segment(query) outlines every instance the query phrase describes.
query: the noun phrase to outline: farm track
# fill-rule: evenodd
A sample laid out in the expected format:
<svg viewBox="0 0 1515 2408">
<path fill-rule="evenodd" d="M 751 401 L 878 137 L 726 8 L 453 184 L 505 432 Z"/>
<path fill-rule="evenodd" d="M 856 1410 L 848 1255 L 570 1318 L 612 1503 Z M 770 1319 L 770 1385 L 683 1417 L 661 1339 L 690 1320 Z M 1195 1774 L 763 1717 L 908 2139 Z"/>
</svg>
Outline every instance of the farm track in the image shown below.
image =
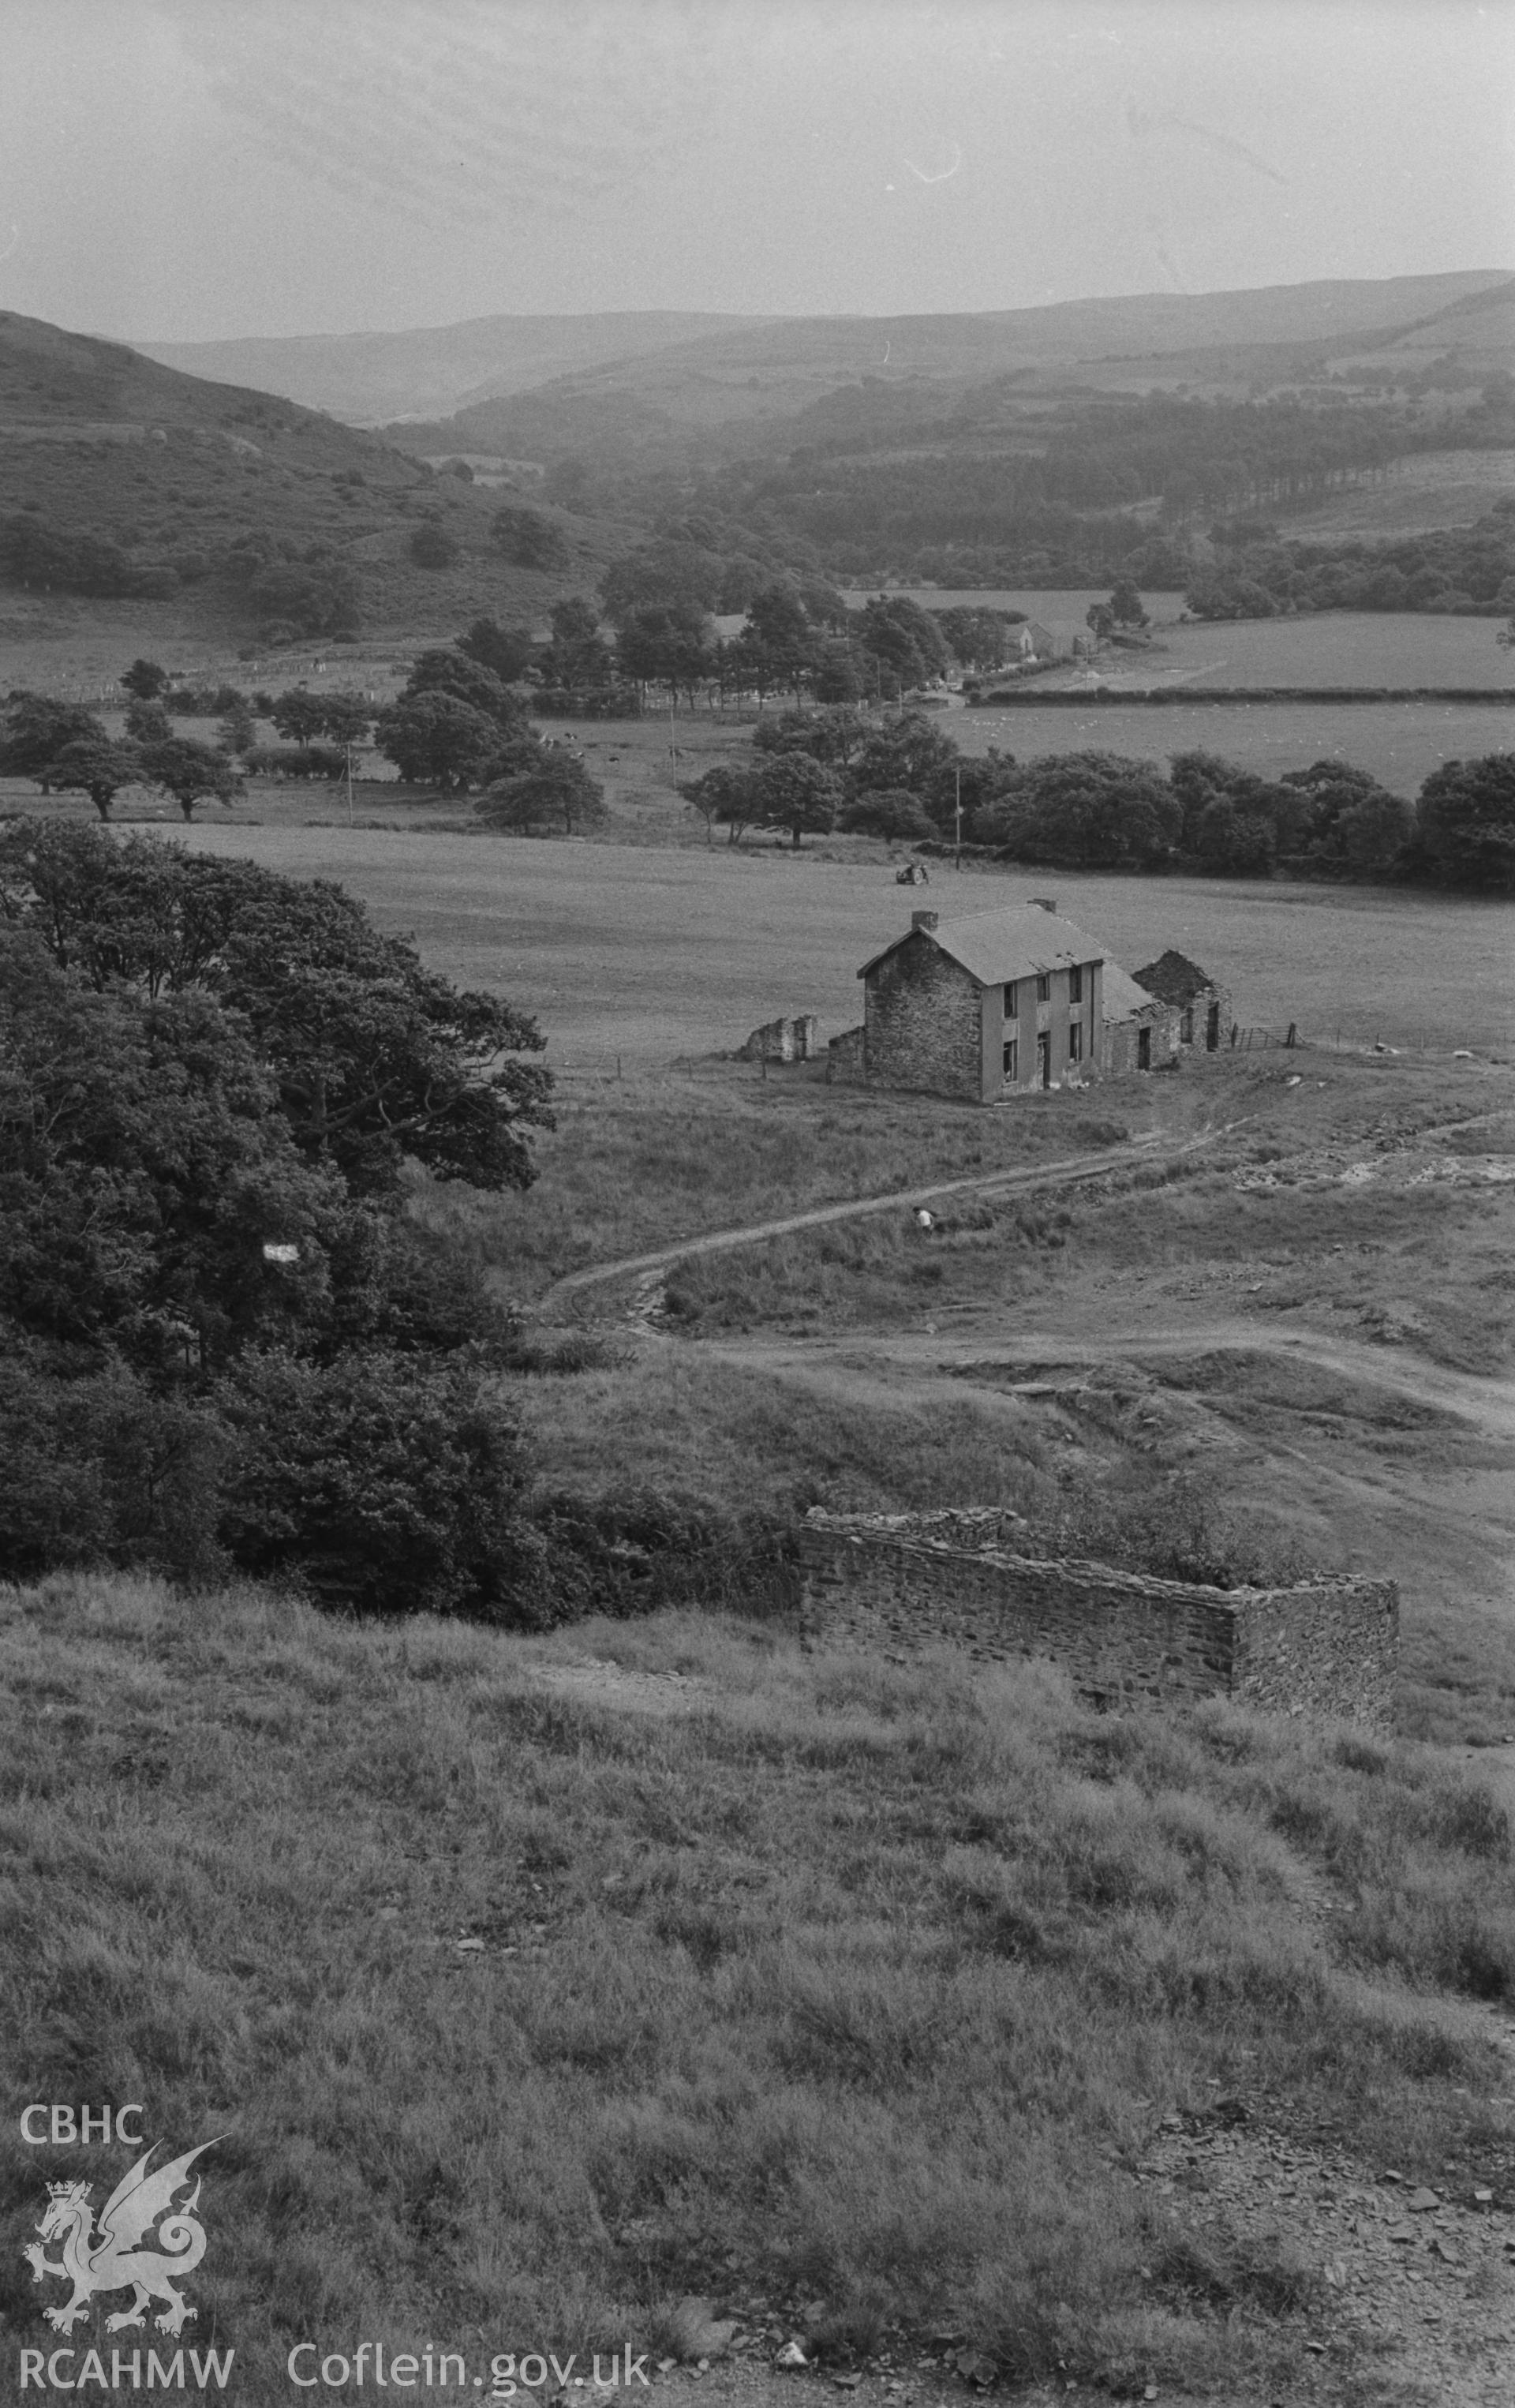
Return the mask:
<svg viewBox="0 0 1515 2408">
<path fill-rule="evenodd" d="M 988 1313 L 978 1330 L 952 1338 L 922 1331 L 856 1339 L 831 1346 L 755 1340 L 699 1340 L 702 1351 L 758 1368 L 796 1370 L 845 1354 L 854 1364 L 865 1350 L 876 1362 L 972 1379 L 1020 1371 L 1023 1388 L 1041 1389 L 1050 1372 L 1066 1368 L 1222 1354 L 1262 1355 L 1310 1365 L 1340 1378 L 1454 1413 L 1493 1440 L 1515 1440 L 1515 1381 L 1457 1372 L 1422 1360 L 1385 1361 L 1382 1349 L 1303 1328 L 1268 1329 L 1240 1319 L 1202 1323 L 1178 1329 L 1103 1329 L 1096 1338 L 1045 1331 L 1000 1336 L 987 1328 Z M 1003 1393 L 1013 1393 L 999 1375 L 993 1381 Z"/>
<path fill-rule="evenodd" d="M 1155 1134 L 1145 1134 L 1125 1145 L 1071 1156 L 1021 1169 L 1001 1170 L 933 1182 L 812 1208 L 784 1217 L 691 1237 L 653 1251 L 586 1268 L 559 1279 L 543 1294 L 538 1309 L 543 1311 L 572 1294 L 622 1278 L 668 1268 L 686 1256 L 726 1251 L 813 1227 L 893 1210 L 924 1208 L 947 1196 L 1027 1193 L 1080 1182 L 1127 1170 L 1167 1165 L 1216 1140 L 1228 1132 L 1219 1126 L 1165 1145 Z"/>
</svg>

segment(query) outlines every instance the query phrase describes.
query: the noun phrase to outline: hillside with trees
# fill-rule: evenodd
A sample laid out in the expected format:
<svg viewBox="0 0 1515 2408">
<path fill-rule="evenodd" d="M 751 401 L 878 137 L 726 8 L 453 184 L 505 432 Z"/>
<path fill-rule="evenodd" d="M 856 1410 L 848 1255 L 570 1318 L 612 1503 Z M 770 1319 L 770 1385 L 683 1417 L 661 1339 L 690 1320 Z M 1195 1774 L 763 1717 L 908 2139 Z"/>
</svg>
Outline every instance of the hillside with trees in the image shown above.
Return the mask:
<svg viewBox="0 0 1515 2408">
<path fill-rule="evenodd" d="M 120 598 L 143 606 L 150 628 L 179 624 L 272 644 L 291 638 L 339 640 L 360 629 L 507 608 L 543 609 L 574 570 L 596 576 L 623 538 L 550 505 L 537 512 L 551 540 L 546 558 L 522 560 L 497 525 L 503 495 L 430 468 L 384 440 L 264 393 L 189 378 L 114 345 L 7 313 L 0 314 L 0 593 L 43 607 Z"/>
<path fill-rule="evenodd" d="M 1283 295 L 1209 295 L 1211 337 L 1226 320 L 1233 339 L 1197 343 L 1202 316 L 1143 301 L 970 320 L 868 322 L 843 334 L 823 320 L 706 338 L 475 406 L 448 421 L 390 432 L 419 450 L 465 449 L 533 458 L 546 470 L 544 492 L 565 505 L 615 511 L 655 528 L 671 516 L 725 522 L 830 581 L 1083 587 L 1123 576 L 1149 589 L 1207 591 L 1214 576 L 1266 585 L 1233 555 L 1265 529 L 1343 495 L 1387 485 L 1401 464 L 1433 455 L 1508 457 L 1515 449 L 1515 346 L 1507 337 L 1508 279 L 1474 280 L 1444 304 L 1395 320 L 1390 287 L 1380 290 L 1375 328 L 1364 287 L 1334 333 L 1323 333 L 1297 295 L 1293 337 Z M 1434 557 L 1403 572 L 1431 593 L 1485 600 L 1458 560 Z M 1099 352 L 1119 322 L 1131 349 Z M 1268 339 L 1241 339 L 1267 318 Z"/>
</svg>

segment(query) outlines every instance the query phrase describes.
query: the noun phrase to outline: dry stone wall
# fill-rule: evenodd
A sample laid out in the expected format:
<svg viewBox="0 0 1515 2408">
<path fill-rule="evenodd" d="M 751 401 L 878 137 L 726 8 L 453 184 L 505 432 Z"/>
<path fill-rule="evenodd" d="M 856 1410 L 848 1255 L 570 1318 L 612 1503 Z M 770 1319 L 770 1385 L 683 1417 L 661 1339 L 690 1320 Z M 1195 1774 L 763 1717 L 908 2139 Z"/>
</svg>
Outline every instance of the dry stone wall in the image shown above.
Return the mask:
<svg viewBox="0 0 1515 2408">
<path fill-rule="evenodd" d="M 808 1515 L 801 1533 L 806 1628 L 812 1641 L 896 1656 L 943 1643 L 992 1662 L 1040 1656 L 1066 1668 L 1078 1690 L 1102 1703 L 1183 1699 L 1218 1693 L 1265 1710 L 1337 1716 L 1381 1726 L 1391 1723 L 1398 1657 L 1398 1595 L 1394 1582 L 1337 1578 L 1291 1588 L 1224 1591 L 1071 1560 L 1045 1562 L 1016 1554 L 1017 1516 L 964 1510 L 900 1516 L 837 1516 L 817 1509 Z"/>
</svg>

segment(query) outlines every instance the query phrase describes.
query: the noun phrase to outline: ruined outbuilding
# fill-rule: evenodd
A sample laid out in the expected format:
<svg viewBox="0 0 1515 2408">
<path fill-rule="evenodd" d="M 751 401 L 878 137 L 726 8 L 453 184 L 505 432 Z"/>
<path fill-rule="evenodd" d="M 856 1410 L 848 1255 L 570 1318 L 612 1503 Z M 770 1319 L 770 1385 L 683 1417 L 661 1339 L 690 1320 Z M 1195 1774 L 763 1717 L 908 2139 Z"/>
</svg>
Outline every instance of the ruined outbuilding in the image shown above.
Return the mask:
<svg viewBox="0 0 1515 2408">
<path fill-rule="evenodd" d="M 1133 974 L 1135 983 L 1175 1014 L 1177 1046 L 1184 1049 L 1198 1047 L 1213 1052 L 1221 1049 L 1234 1023 L 1231 994 L 1202 968 L 1172 948 Z"/>
<path fill-rule="evenodd" d="M 779 1018 L 753 1030 L 736 1054 L 737 1059 L 751 1061 L 769 1061 L 786 1064 L 811 1060 L 819 1054 L 818 1016 L 812 1013 Z"/>
<path fill-rule="evenodd" d="M 838 1515 L 813 1508 L 800 1529 L 805 1625 L 812 1644 L 856 1647 L 895 1660 L 935 1646 L 953 1646 L 978 1660 L 1002 1662 L 1041 1657 L 1065 1669 L 1078 1691 L 1096 1703 L 1180 1702 L 1215 1694 L 1265 1711 L 1324 1715 L 1386 1727 L 1392 1722 L 1398 1660 L 1399 1595 L 1393 1581 L 1334 1577 L 1290 1587 L 1222 1589 L 1067 1559 L 1042 1561 L 1016 1551 L 1024 1529 L 1014 1513 L 965 1509 L 897 1515 Z"/>
</svg>

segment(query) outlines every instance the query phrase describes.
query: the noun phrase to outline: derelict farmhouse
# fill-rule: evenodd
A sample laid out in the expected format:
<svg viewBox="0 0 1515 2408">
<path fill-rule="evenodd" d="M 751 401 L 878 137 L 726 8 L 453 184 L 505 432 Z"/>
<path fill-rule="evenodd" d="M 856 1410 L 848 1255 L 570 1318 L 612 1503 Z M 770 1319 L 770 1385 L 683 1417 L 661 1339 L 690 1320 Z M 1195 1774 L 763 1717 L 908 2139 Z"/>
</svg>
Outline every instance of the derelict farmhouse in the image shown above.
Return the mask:
<svg viewBox="0 0 1515 2408">
<path fill-rule="evenodd" d="M 1194 1048 L 1218 1051 L 1233 1028 L 1228 994 L 1194 964 L 1172 950 L 1129 977 L 1094 939 L 1058 913 L 1049 901 L 1033 901 L 942 922 L 936 910 L 916 910 L 909 929 L 863 966 L 865 1017 L 862 1025 L 831 1041 L 831 1075 L 885 1087 L 922 1090 L 991 1104 L 1017 1092 L 1079 1082 L 1089 1075 L 1159 1068 Z"/>
</svg>

